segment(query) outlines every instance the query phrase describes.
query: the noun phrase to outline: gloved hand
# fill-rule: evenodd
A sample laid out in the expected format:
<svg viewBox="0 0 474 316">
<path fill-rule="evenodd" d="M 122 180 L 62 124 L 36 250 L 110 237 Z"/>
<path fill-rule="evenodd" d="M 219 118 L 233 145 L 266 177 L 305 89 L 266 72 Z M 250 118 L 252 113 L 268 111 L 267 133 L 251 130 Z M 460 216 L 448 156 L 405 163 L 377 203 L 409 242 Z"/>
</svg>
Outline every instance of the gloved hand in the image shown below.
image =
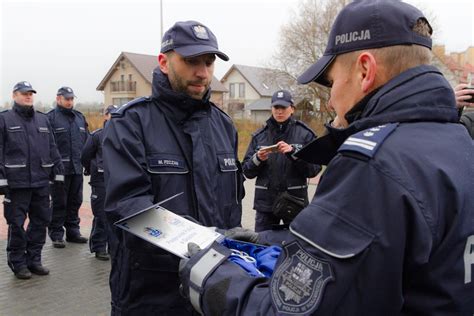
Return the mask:
<svg viewBox="0 0 474 316">
<path fill-rule="evenodd" d="M 211 246 L 205 249 L 201 250 L 197 244 L 193 243 L 188 243 L 188 252 L 190 256 L 189 259 L 181 259 L 179 266 L 179 276 L 181 281 L 180 290 L 181 295 L 186 298 L 190 299 L 190 287 L 193 291 L 193 297 L 200 296 L 200 293 L 203 293 L 204 280 L 213 273 L 214 270 L 218 268 L 231 254 L 230 250 L 224 246 L 216 242 L 214 242 Z M 196 310 L 200 312 L 199 299 L 192 299 L 191 297 L 190 301 Z M 193 269 L 196 265 L 200 265 L 198 269 Z M 193 276 L 191 276 L 191 271 L 193 271 Z"/>
<path fill-rule="evenodd" d="M 186 246 L 188 246 L 188 250 L 189 258 L 184 258 L 180 260 L 179 265 L 179 273 L 181 281 L 181 282 L 179 289 L 180 295 L 187 299 L 189 298 L 189 282 L 188 284 L 189 279 L 186 274 L 185 272 L 185 268 L 188 263 L 193 256 L 197 254 L 201 251 L 201 248 L 196 244 L 192 242 L 191 242 Z"/>
<path fill-rule="evenodd" d="M 228 230 L 224 230 L 222 233 L 227 237 L 231 239 L 238 240 L 246 242 L 254 243 L 258 243 L 259 238 L 259 234 L 249 229 L 247 229 L 240 227 L 236 227 Z"/>
<path fill-rule="evenodd" d="M 9 190 L 8 186 L 3 186 L 1 187 L 0 188 L 0 195 L 7 195 L 9 191 Z"/>
</svg>

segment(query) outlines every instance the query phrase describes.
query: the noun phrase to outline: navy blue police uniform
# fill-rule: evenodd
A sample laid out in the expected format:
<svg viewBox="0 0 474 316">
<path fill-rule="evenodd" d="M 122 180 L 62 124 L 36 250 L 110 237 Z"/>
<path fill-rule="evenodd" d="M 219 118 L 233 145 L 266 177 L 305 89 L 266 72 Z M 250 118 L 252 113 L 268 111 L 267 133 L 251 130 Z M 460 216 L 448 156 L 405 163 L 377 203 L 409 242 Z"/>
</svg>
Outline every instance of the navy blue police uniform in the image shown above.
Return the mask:
<svg viewBox="0 0 474 316">
<path fill-rule="evenodd" d="M 49 229 L 49 235 L 52 241 L 62 241 L 66 229 L 66 239 L 72 240 L 80 236 L 80 226 L 79 209 L 82 203 L 83 178 L 82 174 L 81 153 L 84 145 L 88 137 L 88 125 L 83 114 L 77 110 L 64 108 L 59 106 L 48 112 L 47 115 L 53 129 L 55 139 L 65 170 L 65 182 L 63 186 L 53 185 L 52 190 L 52 219 Z"/>
<path fill-rule="evenodd" d="M 137 99 L 121 107 L 113 114 L 105 132 L 103 147 L 106 189 L 106 212 L 112 223 L 183 191 L 182 195 L 167 202 L 163 206 L 180 215 L 190 215 L 204 225 L 225 228 L 241 226 L 241 200 L 243 193 L 243 177 L 237 156 L 237 132 L 230 118 L 210 101 L 210 89 L 201 101 L 172 90 L 167 77 L 157 68 L 153 75 L 153 91 L 151 97 Z M 188 315 L 192 313 L 192 308 L 179 294 L 178 262 L 179 258 L 126 232 L 115 229 L 120 245 L 113 260 L 111 276 L 112 314 L 139 314 Z"/>
<path fill-rule="evenodd" d="M 100 128 L 91 133 L 90 137 L 87 140 L 82 151 L 81 161 L 86 175 L 90 175 L 91 197 L 91 206 L 94 217 L 89 241 L 90 251 L 93 253 L 106 253 L 110 248 L 110 243 L 113 239 L 111 233 L 104 209 L 105 199 L 104 171 L 102 153 L 102 145 L 104 130 Z"/>
<path fill-rule="evenodd" d="M 201 294 L 194 305 L 208 315 L 470 315 L 474 312 L 474 281 L 472 275 L 474 264 L 474 198 L 472 191 L 474 148 L 464 128 L 459 124 L 452 90 L 439 71 L 431 66 L 422 66 L 412 69 L 395 78 L 355 107 L 364 109 L 345 131 L 349 136 L 342 142 L 323 175 L 313 200 L 292 222 L 288 234 L 282 238 L 284 246 L 273 276 L 269 279 L 258 279 L 247 276 L 240 268 L 224 259 L 229 255 L 228 250 L 217 245 L 193 260 L 198 263 L 212 251 L 218 252 L 213 258 L 219 259 L 196 275 L 193 288 Z M 271 239 L 272 231 L 260 233 L 260 240 Z M 319 151 L 312 151 L 314 162 L 318 162 L 316 156 Z M 334 139 L 341 140 L 341 132 Z"/>
<path fill-rule="evenodd" d="M 191 257 L 181 272 L 184 294 L 192 287 L 191 303 L 207 315 L 474 315 L 474 194 L 474 173 L 472 140 L 458 120 L 453 90 L 438 69 L 429 65 L 418 65 L 404 71 L 372 90 L 343 116 L 349 125 L 342 130 L 330 129 L 328 134 L 315 140 L 296 154 L 300 158 L 311 158 L 311 162 L 321 163 L 321 159 L 330 161 L 320 181 L 314 199 L 291 223 L 288 232 L 265 231 L 259 234 L 259 242 L 280 239 L 283 249 L 271 278 L 250 278 L 238 267 L 227 261 L 229 250 L 216 245 Z M 341 10 L 333 25 L 324 55 L 297 79 L 299 83 L 315 82 L 331 87 L 324 74 L 338 55 L 354 51 L 361 53 L 369 49 L 407 44 L 431 48 L 431 38 L 418 34 L 417 22 L 432 30 L 419 9 L 401 1 L 359 0 L 350 3 Z M 335 71 L 329 79 L 342 80 L 345 74 Z M 367 70 L 375 71 L 375 61 Z"/>
<path fill-rule="evenodd" d="M 62 164 L 54 140 L 52 130 L 46 115 L 33 109 L 33 107 L 23 106 L 14 103 L 12 109 L 0 112 L 0 157 L 1 161 L 0 170 L 0 182 L 5 193 L 4 204 L 4 213 L 8 226 L 7 258 L 9 266 L 15 274 L 23 268 L 27 267 L 34 271 L 36 267 L 42 266 L 41 261 L 41 254 L 46 236 L 46 229 L 51 219 L 51 212 L 49 206 L 49 181 L 64 181 Z M 24 222 L 28 215 L 29 221 L 26 233 L 24 229 Z"/>
<path fill-rule="evenodd" d="M 271 153 L 267 161 L 260 161 L 255 153 L 262 147 L 272 145 L 280 141 L 284 141 L 292 146 L 295 152 L 315 139 L 316 135 L 307 125 L 291 116 L 288 120 L 282 123 L 277 122 L 273 117 L 268 119 L 265 126 L 259 130 L 253 135 L 242 164 L 242 168 L 245 176 L 251 179 L 256 177 L 254 201 L 254 209 L 256 210 L 255 231 L 261 231 L 271 229 L 273 225 L 278 224 L 281 219 L 272 214 L 274 201 L 284 192 L 305 200 L 307 205 L 308 197 L 308 190 L 307 179 L 316 176 L 321 169 L 319 165 L 312 164 L 296 158 L 292 155 L 285 155 L 277 153 Z"/>
</svg>

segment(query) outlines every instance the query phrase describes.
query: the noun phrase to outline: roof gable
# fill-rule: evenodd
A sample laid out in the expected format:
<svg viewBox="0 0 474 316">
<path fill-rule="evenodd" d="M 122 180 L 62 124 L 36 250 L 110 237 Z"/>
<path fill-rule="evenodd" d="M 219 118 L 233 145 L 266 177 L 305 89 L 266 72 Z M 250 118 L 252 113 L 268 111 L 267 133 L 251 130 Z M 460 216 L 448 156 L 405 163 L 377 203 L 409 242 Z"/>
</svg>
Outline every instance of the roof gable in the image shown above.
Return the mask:
<svg viewBox="0 0 474 316">
<path fill-rule="evenodd" d="M 234 64 L 226 73 L 222 78 L 221 82 L 226 80 L 227 78 L 234 70 L 239 72 L 256 91 L 261 97 L 271 97 L 274 92 L 278 90 L 287 88 L 289 87 L 284 87 L 278 84 L 275 79 L 278 77 L 278 71 L 273 69 L 258 67 L 242 65 Z"/>
</svg>

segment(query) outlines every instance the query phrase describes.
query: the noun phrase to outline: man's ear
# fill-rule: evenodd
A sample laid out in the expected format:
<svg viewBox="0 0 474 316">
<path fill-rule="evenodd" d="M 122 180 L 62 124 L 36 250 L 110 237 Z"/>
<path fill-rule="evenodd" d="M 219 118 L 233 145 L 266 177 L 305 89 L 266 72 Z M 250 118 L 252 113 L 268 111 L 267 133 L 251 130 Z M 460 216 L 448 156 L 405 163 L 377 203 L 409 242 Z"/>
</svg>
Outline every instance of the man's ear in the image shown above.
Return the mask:
<svg viewBox="0 0 474 316">
<path fill-rule="evenodd" d="M 169 58 L 166 54 L 160 53 L 158 56 L 158 61 L 160 69 L 164 74 L 168 74 L 168 66 Z"/>
<path fill-rule="evenodd" d="M 375 83 L 377 68 L 377 64 L 375 58 L 371 53 L 367 52 L 362 52 L 359 56 L 356 63 L 357 69 L 359 73 L 359 77 L 361 89 L 363 93 L 367 93 L 371 91 L 375 88 Z"/>
</svg>

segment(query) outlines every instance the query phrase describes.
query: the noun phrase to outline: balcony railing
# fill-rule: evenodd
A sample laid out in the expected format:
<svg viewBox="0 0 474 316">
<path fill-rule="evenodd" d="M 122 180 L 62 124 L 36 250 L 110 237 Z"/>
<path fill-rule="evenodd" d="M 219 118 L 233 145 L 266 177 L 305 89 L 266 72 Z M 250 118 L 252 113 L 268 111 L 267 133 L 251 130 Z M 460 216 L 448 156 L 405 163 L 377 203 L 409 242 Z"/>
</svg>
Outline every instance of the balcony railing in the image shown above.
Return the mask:
<svg viewBox="0 0 474 316">
<path fill-rule="evenodd" d="M 111 92 L 136 92 L 136 81 L 111 81 L 111 85 L 110 86 Z"/>
</svg>

